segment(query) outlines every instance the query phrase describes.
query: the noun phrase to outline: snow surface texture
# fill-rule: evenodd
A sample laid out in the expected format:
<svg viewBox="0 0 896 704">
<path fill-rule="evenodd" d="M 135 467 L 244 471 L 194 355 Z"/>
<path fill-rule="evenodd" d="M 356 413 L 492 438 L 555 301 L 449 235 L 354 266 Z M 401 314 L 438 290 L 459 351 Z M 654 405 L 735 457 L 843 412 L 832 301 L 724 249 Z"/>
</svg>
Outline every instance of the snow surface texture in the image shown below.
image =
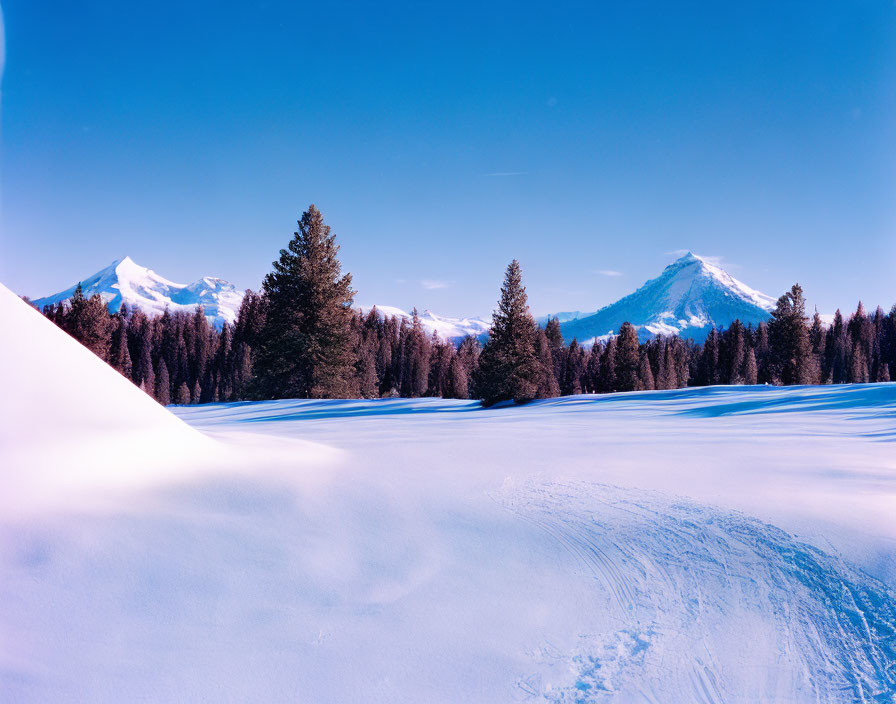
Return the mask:
<svg viewBox="0 0 896 704">
<path fill-rule="evenodd" d="M 665 268 L 660 276 L 647 282 L 635 292 L 593 314 L 560 321 L 565 339 L 570 340 L 574 337 L 584 344 L 589 345 L 617 333 L 622 323 L 629 322 L 635 326 L 642 340 L 659 335 L 676 335 L 702 341 L 712 327 L 728 327 L 736 318 L 745 324 L 757 324 L 768 319 L 776 303 L 774 299 L 745 285 L 714 264 L 690 252 Z"/>
<path fill-rule="evenodd" d="M 11 343 L 0 362 L 4 394 L 0 456 L 0 699 L 13 702 L 232 701 L 385 702 L 891 702 L 896 694 L 896 455 L 896 384 L 797 388 L 724 387 L 567 398 L 483 411 L 473 402 L 439 400 L 285 401 L 173 408 L 181 423 L 4 289 L 0 289 L 0 318 Z"/>
<path fill-rule="evenodd" d="M 440 316 L 426 309 L 422 314 L 418 314 L 419 321 L 423 329 L 428 336 L 434 333 L 442 339 L 458 341 L 467 336 L 481 337 L 486 335 L 491 326 L 491 321 L 483 318 L 453 318 Z M 388 306 L 375 306 L 378 313 L 382 316 L 397 317 L 406 320 L 410 325 L 413 315 L 399 308 Z M 366 315 L 373 306 L 366 306 L 359 309 Z"/>
<path fill-rule="evenodd" d="M 233 324 L 236 319 L 244 293 L 226 280 L 210 277 L 205 277 L 189 285 L 172 282 L 126 257 L 115 262 L 81 282 L 84 295 L 88 297 L 97 293 L 103 297 L 112 313 L 117 312 L 123 303 L 140 309 L 148 314 L 161 314 L 164 310 L 193 312 L 201 304 L 210 323 L 221 329 L 224 322 Z M 45 305 L 69 300 L 74 293 L 76 284 L 67 290 L 33 301 L 40 310 Z"/>
</svg>

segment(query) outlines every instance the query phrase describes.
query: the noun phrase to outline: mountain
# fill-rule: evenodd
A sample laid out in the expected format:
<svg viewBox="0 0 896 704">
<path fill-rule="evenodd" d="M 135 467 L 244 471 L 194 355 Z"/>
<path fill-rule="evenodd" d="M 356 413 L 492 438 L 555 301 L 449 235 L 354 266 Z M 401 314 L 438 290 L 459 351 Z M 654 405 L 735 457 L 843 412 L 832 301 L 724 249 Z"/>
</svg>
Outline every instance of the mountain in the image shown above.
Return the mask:
<svg viewBox="0 0 896 704">
<path fill-rule="evenodd" d="M 81 281 L 82 288 L 85 296 L 100 294 L 106 302 L 111 312 L 117 312 L 123 303 L 140 309 L 148 314 L 161 314 L 164 310 L 194 312 L 198 305 L 202 305 L 209 322 L 219 328 L 226 322 L 231 324 L 235 321 L 244 292 L 225 280 L 212 277 L 205 277 L 191 284 L 179 284 L 166 279 L 148 268 L 140 266 L 128 257 L 116 261 L 95 274 Z M 76 285 L 64 291 L 32 301 L 38 308 L 70 299 L 74 293 Z"/>
<path fill-rule="evenodd" d="M 467 336 L 479 337 L 487 334 L 492 322 L 483 318 L 474 317 L 470 318 L 459 318 L 443 317 L 426 310 L 417 315 L 426 334 L 431 335 L 434 331 L 440 337 L 449 340 L 459 340 Z M 407 320 L 410 325 L 413 315 L 399 308 L 388 306 L 375 306 L 380 316 L 396 316 Z M 359 309 L 365 314 L 370 311 L 371 307 L 367 306 Z"/>
<path fill-rule="evenodd" d="M 645 339 L 659 335 L 676 335 L 702 341 L 712 326 L 727 326 L 737 318 L 746 325 L 768 320 L 770 311 L 774 308 L 775 299 L 749 287 L 705 259 L 689 252 L 684 256 L 668 265 L 658 277 L 647 282 L 633 293 L 587 316 L 561 322 L 561 329 L 567 342 L 574 337 L 584 344 L 591 344 L 596 340 L 616 333 L 623 322 L 630 322 L 636 327 L 640 338 Z"/>
</svg>

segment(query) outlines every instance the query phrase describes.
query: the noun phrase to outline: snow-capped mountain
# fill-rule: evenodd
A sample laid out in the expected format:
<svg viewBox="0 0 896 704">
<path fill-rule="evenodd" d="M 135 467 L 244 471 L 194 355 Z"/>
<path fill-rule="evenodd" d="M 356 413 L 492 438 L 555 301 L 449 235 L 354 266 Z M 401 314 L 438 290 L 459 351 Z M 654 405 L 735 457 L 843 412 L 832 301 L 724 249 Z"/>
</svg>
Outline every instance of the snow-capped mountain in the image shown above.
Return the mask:
<svg viewBox="0 0 896 704">
<path fill-rule="evenodd" d="M 647 282 L 633 293 L 587 316 L 561 322 L 561 329 L 566 340 L 570 340 L 574 337 L 584 344 L 588 344 L 617 332 L 623 322 L 629 322 L 636 327 L 641 338 L 645 339 L 658 335 L 676 335 L 702 341 L 712 326 L 727 326 L 737 318 L 745 324 L 756 324 L 769 318 L 769 313 L 774 307 L 776 300 L 747 286 L 707 260 L 689 252 L 684 256 L 668 265 L 660 276 Z"/>
<path fill-rule="evenodd" d="M 491 321 L 480 317 L 460 318 L 442 317 L 426 309 L 423 313 L 418 313 L 418 317 L 423 328 L 427 335 L 431 335 L 434 331 L 441 338 L 449 340 L 458 340 L 468 336 L 478 337 L 487 333 L 491 325 Z M 405 318 L 410 325 L 412 314 L 398 308 L 389 306 L 375 306 L 378 313 L 382 316 Z M 359 309 L 366 314 L 371 310 L 372 306 L 363 306 Z"/>
<path fill-rule="evenodd" d="M 164 310 L 194 312 L 197 306 L 201 304 L 210 323 L 220 328 L 224 322 L 234 323 L 244 294 L 232 284 L 222 279 L 211 277 L 205 277 L 191 284 L 179 284 L 169 280 L 126 257 L 116 261 L 95 274 L 81 281 L 84 295 L 88 297 L 96 293 L 100 294 L 106 302 L 111 312 L 117 312 L 123 303 L 140 309 L 148 314 L 161 314 Z M 38 308 L 70 299 L 76 289 L 76 285 L 64 291 L 33 301 Z"/>
</svg>

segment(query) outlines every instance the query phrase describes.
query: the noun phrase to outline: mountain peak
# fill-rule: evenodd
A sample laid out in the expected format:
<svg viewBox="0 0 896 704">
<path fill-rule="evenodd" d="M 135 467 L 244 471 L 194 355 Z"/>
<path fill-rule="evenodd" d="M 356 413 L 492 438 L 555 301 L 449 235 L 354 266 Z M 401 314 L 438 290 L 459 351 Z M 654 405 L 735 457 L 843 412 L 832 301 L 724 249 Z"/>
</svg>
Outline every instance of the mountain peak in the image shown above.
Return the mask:
<svg viewBox="0 0 896 704">
<path fill-rule="evenodd" d="M 648 281 L 633 293 L 591 315 L 560 323 L 565 339 L 575 337 L 586 344 L 617 333 L 622 323 L 629 322 L 637 328 L 641 339 L 662 335 L 676 335 L 702 340 L 712 327 L 728 327 L 736 318 L 745 324 L 756 324 L 768 319 L 775 299 L 751 288 L 733 277 L 716 264 L 689 251 L 665 267 L 659 276 Z"/>
<path fill-rule="evenodd" d="M 139 309 L 149 314 L 161 314 L 164 310 L 192 312 L 201 305 L 211 323 L 218 327 L 235 321 L 244 293 L 228 282 L 214 277 L 205 277 L 190 285 L 173 282 L 134 262 L 129 256 L 113 261 L 110 265 L 80 282 L 85 296 L 99 294 L 105 301 L 111 313 L 117 312 L 123 304 Z M 38 308 L 68 300 L 74 295 L 75 285 L 64 291 L 33 301 Z"/>
</svg>

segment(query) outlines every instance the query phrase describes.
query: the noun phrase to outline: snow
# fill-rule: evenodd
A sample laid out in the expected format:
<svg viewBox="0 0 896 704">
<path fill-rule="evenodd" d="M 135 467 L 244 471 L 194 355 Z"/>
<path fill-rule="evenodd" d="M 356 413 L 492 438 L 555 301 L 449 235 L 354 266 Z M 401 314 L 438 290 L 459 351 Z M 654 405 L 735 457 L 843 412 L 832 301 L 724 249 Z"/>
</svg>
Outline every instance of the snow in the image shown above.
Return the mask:
<svg viewBox="0 0 896 704">
<path fill-rule="evenodd" d="M 209 322 L 219 328 L 226 322 L 231 324 L 235 322 L 244 293 L 232 284 L 222 279 L 211 277 L 204 277 L 189 285 L 172 282 L 149 269 L 139 265 L 128 257 L 124 257 L 81 282 L 84 295 L 88 297 L 96 293 L 100 294 L 106 302 L 111 312 L 117 312 L 123 303 L 140 309 L 148 314 L 162 314 L 164 310 L 194 312 L 198 305 L 202 305 Z M 74 293 L 77 284 L 62 292 L 35 300 L 35 304 L 40 310 L 45 305 L 68 300 Z"/>
<path fill-rule="evenodd" d="M 468 336 L 479 337 L 487 334 L 492 322 L 483 318 L 454 318 L 441 316 L 425 309 L 422 313 L 417 314 L 423 329 L 428 336 L 434 332 L 443 339 L 456 341 Z M 366 315 L 374 307 L 381 316 L 397 317 L 405 320 L 410 324 L 413 315 L 399 308 L 388 306 L 363 306 L 359 309 Z"/>
<path fill-rule="evenodd" d="M 776 300 L 751 288 L 706 259 L 689 252 L 666 267 L 660 276 L 647 282 L 635 292 L 592 314 L 561 321 L 561 328 L 565 339 L 592 340 L 606 337 L 610 333 L 617 332 L 623 322 L 629 322 L 635 326 L 641 338 L 645 339 L 658 335 L 677 335 L 702 341 L 711 327 L 726 327 L 737 318 L 745 324 L 757 324 L 768 319 Z"/>
<path fill-rule="evenodd" d="M 0 321 L 10 333 L 0 363 L 4 399 L 0 447 L 0 690 L 7 701 L 604 702 L 892 701 L 896 691 L 896 384 L 813 387 L 721 387 L 564 398 L 484 410 L 474 402 L 422 399 L 318 401 L 298 400 L 162 408 L 4 289 L 0 289 Z"/>
</svg>

